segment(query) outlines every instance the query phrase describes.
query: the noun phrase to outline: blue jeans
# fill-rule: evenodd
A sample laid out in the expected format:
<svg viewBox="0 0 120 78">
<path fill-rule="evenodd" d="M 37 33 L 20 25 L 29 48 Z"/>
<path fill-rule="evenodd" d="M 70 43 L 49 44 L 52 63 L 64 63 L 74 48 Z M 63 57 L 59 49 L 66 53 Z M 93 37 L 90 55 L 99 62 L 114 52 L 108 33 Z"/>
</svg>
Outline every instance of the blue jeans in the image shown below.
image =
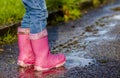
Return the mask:
<svg viewBox="0 0 120 78">
<path fill-rule="evenodd" d="M 21 25 L 22 28 L 30 28 L 30 32 L 31 34 L 35 34 L 40 32 L 44 30 L 46 28 L 47 22 L 48 13 L 45 0 L 22 0 L 26 10 L 26 12 L 23 18 Z"/>
</svg>

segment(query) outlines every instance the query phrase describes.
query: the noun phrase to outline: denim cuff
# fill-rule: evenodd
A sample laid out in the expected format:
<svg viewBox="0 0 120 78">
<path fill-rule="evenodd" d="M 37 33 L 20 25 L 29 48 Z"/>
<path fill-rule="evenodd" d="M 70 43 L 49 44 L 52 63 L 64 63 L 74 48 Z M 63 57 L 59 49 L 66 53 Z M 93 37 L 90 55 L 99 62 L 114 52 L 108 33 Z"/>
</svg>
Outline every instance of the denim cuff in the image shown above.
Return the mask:
<svg viewBox="0 0 120 78">
<path fill-rule="evenodd" d="M 34 34 L 30 34 L 30 39 L 33 40 L 39 39 L 44 37 L 48 35 L 47 29 L 44 29 L 42 32 Z"/>
</svg>

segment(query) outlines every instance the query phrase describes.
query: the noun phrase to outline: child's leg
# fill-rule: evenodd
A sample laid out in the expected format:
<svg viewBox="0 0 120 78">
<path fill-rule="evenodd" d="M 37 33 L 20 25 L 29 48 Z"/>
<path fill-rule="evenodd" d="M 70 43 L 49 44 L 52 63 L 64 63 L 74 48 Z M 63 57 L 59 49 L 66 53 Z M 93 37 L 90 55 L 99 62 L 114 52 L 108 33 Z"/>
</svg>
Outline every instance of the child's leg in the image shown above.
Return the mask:
<svg viewBox="0 0 120 78">
<path fill-rule="evenodd" d="M 21 23 L 21 27 L 24 28 L 30 28 L 30 16 L 29 11 L 29 7 L 23 2 L 26 12 Z"/>
<path fill-rule="evenodd" d="M 47 35 L 46 24 L 47 24 L 46 19 L 48 16 L 48 14 L 46 6 L 45 0 L 23 0 L 27 2 L 25 4 L 28 6 L 29 6 L 30 22 L 30 33 L 31 43 L 33 50 L 33 51 L 35 55 L 35 65 L 34 63 L 35 70 L 46 70 L 56 67 L 58 67 L 64 64 L 65 62 L 65 56 L 62 54 L 51 54 L 50 49 L 48 43 L 48 36 L 47 38 L 48 33 Z"/>
<path fill-rule="evenodd" d="M 18 62 L 17 63 L 19 66 L 26 67 L 34 64 L 34 53 L 33 53 L 30 41 L 29 37 L 30 31 L 30 17 L 29 12 L 29 8 L 23 1 L 26 11 L 26 13 L 23 18 L 21 25 L 22 26 L 18 28 L 18 43 L 19 51 Z"/>
<path fill-rule="evenodd" d="M 23 2 L 26 8 L 26 13 L 23 19 L 22 23 L 22 27 L 30 27 L 30 33 L 34 34 L 37 33 L 41 32 L 42 31 L 46 28 L 47 22 L 46 18 L 48 17 L 48 12 L 47 11 L 46 4 L 45 0 L 23 0 Z M 30 26 L 27 26 L 28 25 Z"/>
<path fill-rule="evenodd" d="M 35 6 L 31 7 L 30 10 L 30 16 L 31 22 L 30 29 L 30 33 L 34 34 L 38 33 L 42 31 L 46 28 L 47 22 L 47 20 L 46 20 L 48 16 L 48 12 L 46 6 L 45 0 L 31 0 L 35 2 L 32 3 L 35 3 Z"/>
</svg>

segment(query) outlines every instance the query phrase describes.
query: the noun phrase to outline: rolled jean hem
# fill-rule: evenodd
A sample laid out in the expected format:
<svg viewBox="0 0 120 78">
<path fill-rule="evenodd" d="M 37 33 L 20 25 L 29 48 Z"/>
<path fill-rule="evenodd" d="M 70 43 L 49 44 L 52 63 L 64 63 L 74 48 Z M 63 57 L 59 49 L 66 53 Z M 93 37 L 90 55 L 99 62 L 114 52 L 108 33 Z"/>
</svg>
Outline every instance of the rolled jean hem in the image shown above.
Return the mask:
<svg viewBox="0 0 120 78">
<path fill-rule="evenodd" d="M 42 30 L 44 31 L 34 34 L 30 34 L 30 39 L 33 40 L 39 39 L 44 37 L 48 35 L 47 29 Z"/>
<path fill-rule="evenodd" d="M 18 33 L 22 33 L 29 34 L 30 32 L 30 28 L 26 28 L 18 27 L 17 35 Z"/>
</svg>

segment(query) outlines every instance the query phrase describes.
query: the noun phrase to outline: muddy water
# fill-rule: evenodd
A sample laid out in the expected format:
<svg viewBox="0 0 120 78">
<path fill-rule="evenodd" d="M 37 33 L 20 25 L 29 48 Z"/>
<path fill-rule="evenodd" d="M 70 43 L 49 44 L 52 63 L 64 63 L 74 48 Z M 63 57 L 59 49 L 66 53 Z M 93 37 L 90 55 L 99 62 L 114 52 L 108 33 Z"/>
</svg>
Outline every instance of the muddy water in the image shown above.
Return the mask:
<svg viewBox="0 0 120 78">
<path fill-rule="evenodd" d="M 54 69 L 47 71 L 40 72 L 34 71 L 33 67 L 26 68 L 22 68 L 18 67 L 16 63 L 17 59 L 18 51 L 17 43 L 15 43 L 11 45 L 1 46 L 0 49 L 0 78 L 120 78 L 120 21 L 120 11 L 118 10 L 119 4 L 119 0 L 118 1 L 110 5 L 105 6 L 100 8 L 100 9 L 92 11 L 87 14 L 85 14 L 82 18 L 75 21 L 72 21 L 68 23 L 60 24 L 57 26 L 48 28 L 50 45 L 52 53 L 63 53 L 65 54 L 67 59 L 66 64 L 62 67 Z"/>
</svg>

